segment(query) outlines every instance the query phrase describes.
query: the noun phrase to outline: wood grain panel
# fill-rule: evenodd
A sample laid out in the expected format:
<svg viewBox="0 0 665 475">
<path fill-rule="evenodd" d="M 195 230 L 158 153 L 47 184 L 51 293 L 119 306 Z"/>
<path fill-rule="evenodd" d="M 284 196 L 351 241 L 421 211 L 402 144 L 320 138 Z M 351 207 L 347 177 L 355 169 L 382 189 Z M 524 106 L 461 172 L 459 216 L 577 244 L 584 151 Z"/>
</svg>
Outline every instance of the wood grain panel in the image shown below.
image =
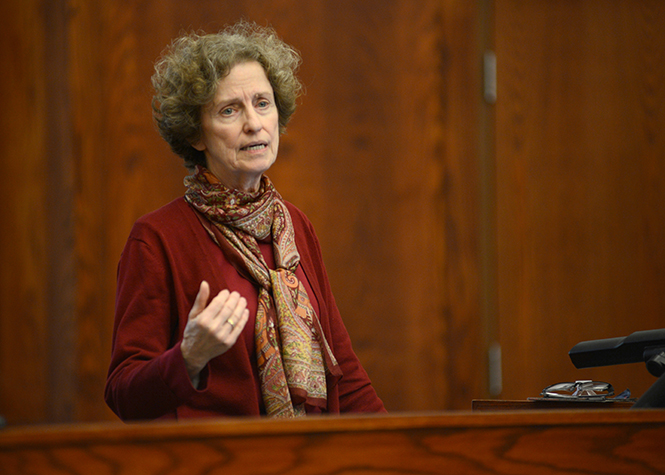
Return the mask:
<svg viewBox="0 0 665 475">
<path fill-rule="evenodd" d="M 443 108 L 440 126 L 444 138 L 440 158 L 443 168 L 443 192 L 439 200 L 435 199 L 444 210 L 442 216 L 445 255 L 443 259 L 445 290 L 445 303 L 444 310 L 446 326 L 444 339 L 448 390 L 446 408 L 469 409 L 470 400 L 487 394 L 486 323 L 482 316 L 481 283 L 483 276 L 481 257 L 481 233 L 486 224 L 481 222 L 481 177 L 482 169 L 479 143 L 485 140 L 481 126 L 482 101 L 481 88 L 482 75 L 481 70 L 482 47 L 481 38 L 482 14 L 480 2 L 459 1 L 445 2 L 444 22 L 441 26 L 442 67 L 440 78 L 443 87 L 441 97 Z M 434 249 L 438 243 L 432 242 L 429 247 Z"/>
<path fill-rule="evenodd" d="M 76 217 L 75 227 L 77 275 L 76 309 L 77 319 L 77 385 L 75 398 L 78 402 L 73 420 L 94 420 L 102 417 L 104 409 L 102 397 L 110 345 L 110 328 L 113 312 L 113 295 L 111 291 L 115 286 L 114 271 L 119 252 L 112 252 L 108 245 L 116 224 L 109 219 L 110 209 L 125 207 L 123 201 L 110 202 L 115 166 L 118 162 L 118 144 L 123 143 L 113 136 L 113 125 L 124 120 L 113 115 L 119 105 L 113 91 L 119 86 L 113 80 L 116 66 L 112 49 L 123 47 L 109 37 L 110 4 L 103 2 L 73 2 L 69 29 L 71 57 L 72 123 L 75 147 L 76 175 L 76 193 L 73 211 Z"/>
<path fill-rule="evenodd" d="M 525 411 L 508 414 L 441 414 L 426 416 L 366 418 L 313 418 L 296 421 L 216 421 L 203 423 L 106 425 L 6 431 L 0 434 L 0 460 L 5 474 L 88 473 L 122 473 L 129 474 L 168 473 L 181 474 L 218 473 L 251 474 L 262 473 L 287 474 L 335 473 L 354 474 L 386 473 L 435 474 L 575 474 L 596 473 L 640 475 L 665 472 L 664 449 L 665 416 L 662 411 L 570 411 L 550 413 Z"/>
<path fill-rule="evenodd" d="M 46 193 L 49 266 L 48 282 L 44 290 L 48 296 L 47 318 L 48 328 L 48 388 L 46 392 L 49 410 L 48 420 L 62 422 L 73 420 L 77 399 L 77 342 L 78 334 L 76 304 L 76 261 L 74 227 L 75 169 L 72 128 L 69 74 L 69 48 L 67 24 L 68 10 L 66 1 L 44 1 L 41 9 L 45 24 L 45 45 L 46 51 L 44 65 L 47 73 L 46 92 L 47 132 L 48 136 L 47 151 L 43 158 L 48 164 L 48 176 L 46 184 Z"/>
<path fill-rule="evenodd" d="M 538 394 L 543 387 L 554 382 L 581 379 L 610 380 L 619 391 L 628 387 L 638 396 L 655 381 L 641 364 L 580 371 L 574 368 L 567 357 L 568 350 L 578 341 L 624 336 L 634 331 L 665 327 L 665 169 L 665 80 L 665 32 L 660 26 L 665 20 L 665 3 L 657 1 L 565 2 L 541 0 L 530 2 L 494 2 L 499 98 L 496 107 L 496 157 L 499 326 L 504 358 L 504 397 L 520 399 Z"/>
<path fill-rule="evenodd" d="M 40 14 L 40 1 L 29 0 L 20 4 L 4 1 L 0 6 L 2 25 L 0 29 L 0 55 L 4 70 L 0 77 L 0 91 L 4 111 L 0 116 L 0 155 L 3 165 L 3 172 L 0 177 L 0 263 L 0 412 L 9 422 L 21 422 L 46 419 L 48 410 L 48 292 L 47 288 L 48 272 L 47 186 L 48 180 L 47 152 L 48 132 L 46 88 L 44 21 Z"/>
</svg>

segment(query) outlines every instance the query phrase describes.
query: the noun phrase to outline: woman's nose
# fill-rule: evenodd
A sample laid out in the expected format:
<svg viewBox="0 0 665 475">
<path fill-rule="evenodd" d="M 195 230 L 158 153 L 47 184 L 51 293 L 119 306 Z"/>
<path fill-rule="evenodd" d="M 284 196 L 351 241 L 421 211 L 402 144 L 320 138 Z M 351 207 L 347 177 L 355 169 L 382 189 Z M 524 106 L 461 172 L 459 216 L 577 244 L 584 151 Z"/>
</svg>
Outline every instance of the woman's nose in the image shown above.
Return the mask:
<svg viewBox="0 0 665 475">
<path fill-rule="evenodd" d="M 259 114 L 252 108 L 247 108 L 245 114 L 245 122 L 244 127 L 246 132 L 256 132 L 262 128 L 262 123 Z"/>
</svg>

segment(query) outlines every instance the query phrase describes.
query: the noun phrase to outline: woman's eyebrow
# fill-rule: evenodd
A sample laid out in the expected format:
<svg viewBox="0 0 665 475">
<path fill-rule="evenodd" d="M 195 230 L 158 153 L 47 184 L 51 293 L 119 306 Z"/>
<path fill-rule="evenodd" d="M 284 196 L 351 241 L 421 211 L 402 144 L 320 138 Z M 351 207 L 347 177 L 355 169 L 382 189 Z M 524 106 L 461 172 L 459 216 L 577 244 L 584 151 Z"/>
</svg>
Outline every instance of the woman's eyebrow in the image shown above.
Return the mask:
<svg viewBox="0 0 665 475">
<path fill-rule="evenodd" d="M 218 101 L 213 101 L 213 105 L 216 106 L 223 104 L 228 104 L 239 103 L 243 100 L 241 96 L 230 96 L 228 97 L 223 97 Z M 266 96 L 273 97 L 273 92 L 268 90 L 264 90 L 266 91 L 261 91 L 257 92 L 252 95 L 252 100 L 256 99 L 260 97 L 264 97 Z"/>
</svg>

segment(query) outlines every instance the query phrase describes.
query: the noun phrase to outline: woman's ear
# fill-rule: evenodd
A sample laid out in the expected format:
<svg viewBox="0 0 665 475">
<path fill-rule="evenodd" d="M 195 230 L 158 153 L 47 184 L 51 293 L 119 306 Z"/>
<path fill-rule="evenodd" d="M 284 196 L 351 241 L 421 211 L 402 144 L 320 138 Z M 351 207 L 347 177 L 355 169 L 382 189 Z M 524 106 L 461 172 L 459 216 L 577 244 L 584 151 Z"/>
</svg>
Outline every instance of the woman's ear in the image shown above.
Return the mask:
<svg viewBox="0 0 665 475">
<path fill-rule="evenodd" d="M 200 138 L 195 142 L 190 142 L 191 146 L 197 150 L 198 151 L 202 152 L 206 149 L 205 144 L 204 144 L 202 139 Z"/>
</svg>

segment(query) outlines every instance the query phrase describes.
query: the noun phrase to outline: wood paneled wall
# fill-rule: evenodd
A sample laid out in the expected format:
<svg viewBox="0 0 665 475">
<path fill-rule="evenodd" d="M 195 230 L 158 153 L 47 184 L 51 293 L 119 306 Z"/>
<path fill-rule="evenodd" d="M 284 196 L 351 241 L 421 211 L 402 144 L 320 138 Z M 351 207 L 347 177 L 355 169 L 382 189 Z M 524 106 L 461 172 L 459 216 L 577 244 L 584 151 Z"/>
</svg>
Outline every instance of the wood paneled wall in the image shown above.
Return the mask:
<svg viewBox="0 0 665 475">
<path fill-rule="evenodd" d="M 0 122 L 3 137 L 0 141 L 3 172 L 0 176 L 1 229 L 0 248 L 1 269 L 0 276 L 0 411 L 11 420 L 14 413 L 18 420 L 41 420 L 46 418 L 46 396 L 48 388 L 48 302 L 49 298 L 47 221 L 49 192 L 46 186 L 48 171 L 47 91 L 46 66 L 46 40 L 37 0 L 28 0 L 21 7 L 16 3 L 3 2 L 0 6 L 0 16 L 3 22 L 0 32 L 0 54 L 4 71 L 0 76 L 0 88 L 3 106 Z"/>
<path fill-rule="evenodd" d="M 643 368 L 631 366 L 581 372 L 572 367 L 565 353 L 580 340 L 627 335 L 636 330 L 662 327 L 665 308 L 664 123 L 665 5 L 658 0 L 562 1 L 372 0 L 189 1 L 175 0 L 27 0 L 0 5 L 2 123 L 0 197 L 0 412 L 11 423 L 113 420 L 102 399 L 111 338 L 117 260 L 134 219 L 182 194 L 185 169 L 154 130 L 150 110 L 152 65 L 162 49 L 181 32 L 194 29 L 213 31 L 242 17 L 272 26 L 303 54 L 301 73 L 307 91 L 282 142 L 278 161 L 269 174 L 284 196 L 306 212 L 318 231 L 336 298 L 359 355 L 389 410 L 469 409 L 472 398 L 487 397 L 487 346 L 495 340 L 503 346 L 503 397 L 520 398 L 536 395 L 546 383 L 592 376 L 641 393 L 652 381 Z M 497 53 L 498 97 L 495 105 L 482 104 L 482 52 L 486 45 Z"/>
<path fill-rule="evenodd" d="M 629 387 L 638 397 L 656 380 L 639 364 L 577 371 L 567 358 L 567 351 L 579 341 L 625 336 L 635 331 L 665 327 L 665 29 L 665 3 L 657 0 L 590 2 L 537 1 L 495 1 L 494 11 L 498 80 L 498 99 L 496 105 L 496 204 L 497 286 L 499 335 L 504 357 L 504 398 L 537 395 L 547 384 L 578 379 L 601 379 L 613 383 L 619 392 Z"/>
<path fill-rule="evenodd" d="M 336 297 L 358 353 L 389 410 L 469 408 L 471 396 L 482 390 L 482 381 L 467 369 L 479 365 L 478 254 L 474 237 L 478 224 L 476 189 L 475 129 L 478 77 L 475 4 L 462 1 L 263 1 L 257 2 L 34 0 L 17 5 L 3 5 L 3 16 L 12 28 L 3 29 L 2 61 L 10 64 L 10 74 L 1 77 L 8 114 L 3 114 L 2 241 L 2 295 L 0 323 L 0 411 L 10 423 L 114 419 L 101 399 L 110 351 L 117 261 L 132 223 L 138 217 L 182 194 L 185 169 L 154 130 L 150 110 L 152 65 L 162 49 L 181 32 L 194 29 L 215 30 L 242 17 L 272 26 L 303 54 L 301 76 L 307 91 L 281 144 L 279 160 L 269 174 L 284 196 L 309 214 L 319 234 Z"/>
</svg>

